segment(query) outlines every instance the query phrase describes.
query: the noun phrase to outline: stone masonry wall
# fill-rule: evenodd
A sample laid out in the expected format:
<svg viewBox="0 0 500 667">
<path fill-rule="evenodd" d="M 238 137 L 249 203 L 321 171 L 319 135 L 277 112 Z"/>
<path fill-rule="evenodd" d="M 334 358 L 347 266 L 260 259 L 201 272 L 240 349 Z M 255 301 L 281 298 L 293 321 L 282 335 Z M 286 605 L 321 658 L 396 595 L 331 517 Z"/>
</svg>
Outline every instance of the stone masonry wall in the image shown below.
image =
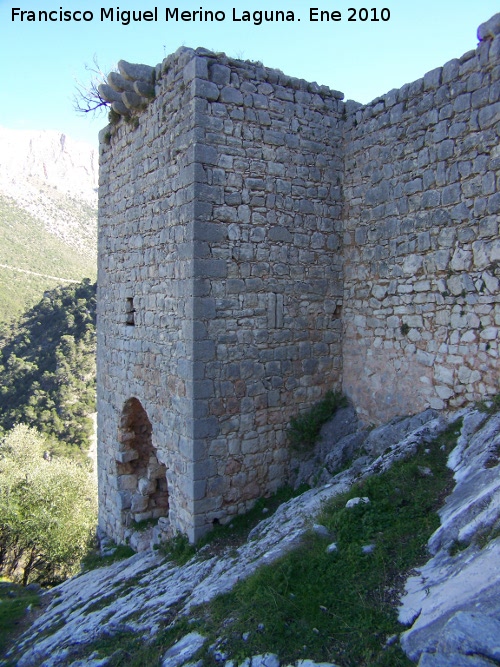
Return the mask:
<svg viewBox="0 0 500 667">
<path fill-rule="evenodd" d="M 134 475 L 137 433 L 122 412 L 127 401 L 137 398 L 150 421 L 157 463 L 167 466 L 170 525 L 195 539 L 212 525 L 248 508 L 256 498 L 276 490 L 288 476 L 289 456 L 285 435 L 291 417 L 313 405 L 328 389 L 341 388 L 341 264 L 342 94 L 267 69 L 200 50 L 181 49 L 157 68 L 156 97 L 141 113 L 102 134 L 99 263 L 99 412 L 101 524 L 105 532 L 122 540 L 128 533 L 125 524 L 146 518 L 152 502 L 140 496 L 149 486 Z M 150 518 L 165 514 L 161 507 Z"/>
<path fill-rule="evenodd" d="M 161 79 L 161 94 L 144 110 L 139 125 L 123 122 L 102 131 L 100 149 L 98 309 L 98 410 L 100 526 L 109 535 L 121 541 L 128 535 L 131 522 L 165 515 L 164 507 L 151 515 L 141 510 L 141 483 L 133 473 L 134 447 L 126 438 L 133 430 L 124 413 L 125 403 L 134 397 L 139 401 L 152 426 L 151 440 L 159 463 L 165 465 L 169 496 L 169 511 L 174 529 L 186 531 L 193 513 L 193 494 L 192 407 L 193 327 L 190 300 L 193 294 L 193 204 L 195 110 L 184 67 L 188 59 L 181 53 Z"/>
<path fill-rule="evenodd" d="M 200 431 L 198 445 L 207 455 L 196 464 L 195 476 L 205 496 L 196 507 L 195 519 L 200 525 L 247 510 L 256 498 L 276 490 L 288 476 L 289 451 L 285 434 L 291 417 L 313 405 L 329 389 L 341 387 L 341 182 L 342 172 L 341 95 L 262 67 L 207 53 L 196 57 L 196 118 L 197 163 L 195 237 L 199 242 L 195 250 L 196 295 L 194 305 L 197 338 L 195 351 L 197 399 L 196 406 L 207 430 Z"/>
<path fill-rule="evenodd" d="M 361 414 L 369 421 L 379 422 L 430 406 L 437 409 L 460 406 L 498 392 L 500 243 L 498 233 L 500 206 L 500 37 L 485 31 L 477 49 L 360 108 L 348 102 L 345 140 L 344 223 L 344 287 L 343 386 Z"/>
<path fill-rule="evenodd" d="M 180 49 L 155 68 L 121 62 L 99 91 L 111 103 L 117 122 L 101 133 L 98 307 L 98 455 L 101 529 L 116 541 L 137 540 L 133 522 L 158 519 L 155 535 L 181 531 L 194 541 L 214 525 L 248 509 L 257 497 L 271 493 L 289 478 L 291 460 L 286 434 L 291 417 L 308 409 L 330 389 L 343 389 L 365 421 L 376 423 L 427 408 L 455 408 L 499 392 L 500 258 L 500 14 L 479 28 L 479 48 L 364 106 L 342 100 L 341 94 L 250 62 L 244 62 L 202 49 Z"/>
</svg>

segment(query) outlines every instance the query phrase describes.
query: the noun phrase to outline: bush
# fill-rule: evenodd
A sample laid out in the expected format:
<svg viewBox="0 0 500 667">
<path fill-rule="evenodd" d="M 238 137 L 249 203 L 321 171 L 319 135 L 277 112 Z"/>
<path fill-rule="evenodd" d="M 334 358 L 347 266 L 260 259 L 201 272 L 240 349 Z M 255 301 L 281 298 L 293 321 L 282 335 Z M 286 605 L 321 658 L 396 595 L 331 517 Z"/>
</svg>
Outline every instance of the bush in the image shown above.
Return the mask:
<svg viewBox="0 0 500 667">
<path fill-rule="evenodd" d="M 47 444 L 43 437 L 35 430 L 23 425 L 18 425 L 4 437 L 0 444 L 0 572 L 26 585 L 33 580 L 43 585 L 53 585 L 76 573 L 81 559 L 86 552 L 95 528 L 97 503 L 95 484 L 87 468 L 63 457 L 50 457 L 47 452 Z"/>
</svg>

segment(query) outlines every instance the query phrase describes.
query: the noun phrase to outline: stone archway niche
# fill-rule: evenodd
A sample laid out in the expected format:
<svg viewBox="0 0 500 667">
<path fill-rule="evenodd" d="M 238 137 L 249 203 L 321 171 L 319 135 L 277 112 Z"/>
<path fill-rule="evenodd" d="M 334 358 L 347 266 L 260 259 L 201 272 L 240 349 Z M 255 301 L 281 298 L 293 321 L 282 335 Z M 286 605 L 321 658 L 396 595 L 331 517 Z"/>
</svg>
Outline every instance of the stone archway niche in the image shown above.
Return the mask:
<svg viewBox="0 0 500 667">
<path fill-rule="evenodd" d="M 117 468 L 118 487 L 121 499 L 122 519 L 122 524 L 127 527 L 132 527 L 133 523 L 168 516 L 169 504 L 169 498 L 165 465 L 159 462 L 157 455 L 157 451 L 152 442 L 152 426 L 147 414 L 139 400 L 135 397 L 127 400 L 123 408 L 118 432 L 119 448 L 116 458 Z"/>
</svg>

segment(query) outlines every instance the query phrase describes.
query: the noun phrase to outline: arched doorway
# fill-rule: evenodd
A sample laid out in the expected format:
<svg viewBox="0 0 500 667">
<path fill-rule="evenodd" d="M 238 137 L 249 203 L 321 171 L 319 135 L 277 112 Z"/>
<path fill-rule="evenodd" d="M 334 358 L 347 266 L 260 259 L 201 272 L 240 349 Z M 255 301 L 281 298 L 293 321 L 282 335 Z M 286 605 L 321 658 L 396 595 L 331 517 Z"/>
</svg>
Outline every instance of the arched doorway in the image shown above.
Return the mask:
<svg viewBox="0 0 500 667">
<path fill-rule="evenodd" d="M 117 467 L 118 487 L 120 491 L 122 512 L 122 521 L 124 525 L 131 526 L 133 522 L 137 522 L 168 516 L 169 499 L 165 465 L 158 461 L 156 450 L 152 443 L 152 426 L 147 414 L 139 400 L 135 397 L 125 401 L 120 422 L 118 438 L 120 443 L 117 458 Z"/>
</svg>

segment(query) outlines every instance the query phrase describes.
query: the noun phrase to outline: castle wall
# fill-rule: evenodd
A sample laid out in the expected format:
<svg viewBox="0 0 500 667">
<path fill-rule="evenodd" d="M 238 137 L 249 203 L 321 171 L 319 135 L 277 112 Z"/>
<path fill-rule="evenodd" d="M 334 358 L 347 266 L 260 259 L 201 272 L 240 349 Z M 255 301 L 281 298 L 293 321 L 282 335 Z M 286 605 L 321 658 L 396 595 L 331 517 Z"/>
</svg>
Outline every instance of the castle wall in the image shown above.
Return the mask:
<svg viewBox="0 0 500 667">
<path fill-rule="evenodd" d="M 194 103 L 184 72 L 185 59 L 181 53 L 161 79 L 161 93 L 144 111 L 139 124 L 121 122 L 101 132 L 100 157 L 98 268 L 98 337 L 97 358 L 100 526 L 110 537 L 123 541 L 131 522 L 165 515 L 165 507 L 142 512 L 139 481 L 134 474 L 134 446 L 127 440 L 134 429 L 123 412 L 126 402 L 133 398 L 139 401 L 152 425 L 151 440 L 160 465 L 165 465 L 169 496 L 169 514 L 175 529 L 185 531 L 190 524 L 193 510 L 193 457 L 192 430 L 193 320 L 190 304 L 193 294 L 193 185 L 195 177 L 194 156 Z"/>
<path fill-rule="evenodd" d="M 260 66 L 202 52 L 195 59 L 198 76 L 195 82 L 197 177 L 196 181 L 195 254 L 196 295 L 194 300 L 196 379 L 197 449 L 205 454 L 194 467 L 201 497 L 195 508 L 195 521 L 202 531 L 213 521 L 247 510 L 255 499 L 276 490 L 288 478 L 289 450 L 286 435 L 291 417 L 310 407 L 329 389 L 341 388 L 341 333 L 342 287 L 341 264 L 342 94 Z"/>
<path fill-rule="evenodd" d="M 480 28 L 480 47 L 365 106 L 342 102 L 342 94 L 253 63 L 239 61 L 202 49 L 180 49 L 156 67 L 155 98 L 146 100 L 152 88 L 151 68 L 121 63 L 128 82 L 115 74 L 105 89 L 122 118 L 101 133 L 98 307 L 98 434 L 100 527 L 119 542 L 132 535 L 133 522 L 157 518 L 162 530 L 182 531 L 194 541 L 214 525 L 248 509 L 256 498 L 273 492 L 289 478 L 291 460 L 286 434 L 291 417 L 309 409 L 330 389 L 343 389 L 366 422 L 377 422 L 424 409 L 456 407 L 497 394 L 500 314 L 500 147 L 500 19 L 498 15 Z"/>
<path fill-rule="evenodd" d="M 498 352 L 500 249 L 498 230 L 500 207 L 500 36 L 488 35 L 477 49 L 428 73 L 421 79 L 359 108 L 348 102 L 345 140 L 344 221 L 345 294 L 344 299 L 343 386 L 360 413 L 369 421 L 378 422 L 430 406 L 437 409 L 460 406 L 498 392 Z"/>
<path fill-rule="evenodd" d="M 156 97 L 141 113 L 108 129 L 101 142 L 99 269 L 98 400 L 100 456 L 101 526 L 106 533 L 122 541 L 131 522 L 166 515 L 164 506 L 153 512 L 154 498 L 165 496 L 164 490 L 147 491 L 148 482 L 139 480 L 137 470 L 149 479 L 160 465 L 167 469 L 170 525 L 196 539 L 216 522 L 248 509 L 255 499 L 276 490 L 288 476 L 289 453 L 285 435 L 291 417 L 313 405 L 327 390 L 341 388 L 341 264 L 342 94 L 257 65 L 235 61 L 201 50 L 181 49 L 157 67 Z M 151 426 L 146 438 L 124 408 L 134 398 L 134 413 Z M 153 467 L 133 457 L 138 450 L 154 453 Z"/>
</svg>

